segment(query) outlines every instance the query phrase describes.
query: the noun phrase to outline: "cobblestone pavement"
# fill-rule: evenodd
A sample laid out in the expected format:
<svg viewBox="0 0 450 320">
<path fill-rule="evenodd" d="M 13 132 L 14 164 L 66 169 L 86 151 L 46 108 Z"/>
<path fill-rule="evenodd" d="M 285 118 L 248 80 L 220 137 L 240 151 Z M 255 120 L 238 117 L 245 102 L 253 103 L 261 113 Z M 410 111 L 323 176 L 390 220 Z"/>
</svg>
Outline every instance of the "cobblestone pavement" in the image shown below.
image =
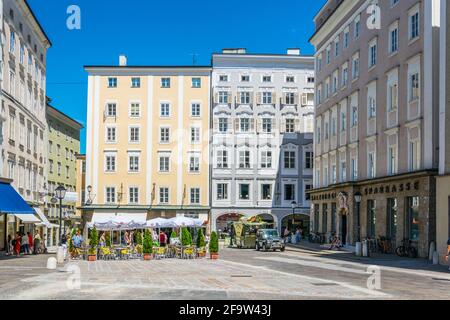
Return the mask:
<svg viewBox="0 0 450 320">
<path fill-rule="evenodd" d="M 408 267 L 406 261 L 402 267 L 385 265 L 381 267 L 381 290 L 368 290 L 367 281 L 371 274 L 367 273 L 368 263 L 342 260 L 339 256 L 326 253 L 308 252 L 300 250 L 290 250 L 283 253 L 261 252 L 250 250 L 222 249 L 220 261 L 213 261 L 208 259 L 190 260 L 180 260 L 172 259 L 148 261 L 131 260 L 127 261 L 100 261 L 94 262 L 74 261 L 55 271 L 45 269 L 46 259 L 50 256 L 27 257 L 0 261 L 0 299 L 206 299 L 410 299 L 450 299 L 448 287 L 450 282 L 450 274 L 441 268 L 421 270 Z"/>
</svg>

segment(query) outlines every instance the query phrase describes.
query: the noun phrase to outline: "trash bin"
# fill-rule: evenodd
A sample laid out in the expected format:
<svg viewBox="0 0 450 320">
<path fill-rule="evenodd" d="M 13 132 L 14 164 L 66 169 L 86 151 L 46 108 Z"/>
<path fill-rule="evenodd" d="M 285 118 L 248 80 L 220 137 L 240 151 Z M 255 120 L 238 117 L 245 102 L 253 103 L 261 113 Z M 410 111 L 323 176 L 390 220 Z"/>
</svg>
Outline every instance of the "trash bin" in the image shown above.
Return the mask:
<svg viewBox="0 0 450 320">
<path fill-rule="evenodd" d="M 365 239 L 362 243 L 362 256 L 364 257 L 368 257 L 370 256 L 369 249 L 369 242 L 366 240 Z"/>
<path fill-rule="evenodd" d="M 358 256 L 362 256 L 362 243 L 360 242 L 356 242 L 355 245 L 355 255 Z"/>
</svg>

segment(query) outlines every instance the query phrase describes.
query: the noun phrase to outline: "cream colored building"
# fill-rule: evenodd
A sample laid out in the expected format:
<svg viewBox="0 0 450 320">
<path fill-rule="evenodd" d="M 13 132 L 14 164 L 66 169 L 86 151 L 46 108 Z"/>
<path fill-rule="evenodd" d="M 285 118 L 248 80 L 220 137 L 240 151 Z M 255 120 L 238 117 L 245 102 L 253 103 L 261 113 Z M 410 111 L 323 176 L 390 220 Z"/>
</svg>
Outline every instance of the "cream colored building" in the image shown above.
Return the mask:
<svg viewBox="0 0 450 320">
<path fill-rule="evenodd" d="M 208 220 L 209 206 L 209 153 L 210 67 L 176 67 L 126 66 L 126 57 L 120 56 L 120 66 L 89 66 L 85 68 L 88 73 L 88 101 L 86 163 L 86 190 L 91 189 L 86 194 L 87 205 L 82 206 L 84 222 L 117 215 L 125 215 L 137 220 L 159 217 L 173 217 L 177 215 L 194 216 Z"/>
</svg>

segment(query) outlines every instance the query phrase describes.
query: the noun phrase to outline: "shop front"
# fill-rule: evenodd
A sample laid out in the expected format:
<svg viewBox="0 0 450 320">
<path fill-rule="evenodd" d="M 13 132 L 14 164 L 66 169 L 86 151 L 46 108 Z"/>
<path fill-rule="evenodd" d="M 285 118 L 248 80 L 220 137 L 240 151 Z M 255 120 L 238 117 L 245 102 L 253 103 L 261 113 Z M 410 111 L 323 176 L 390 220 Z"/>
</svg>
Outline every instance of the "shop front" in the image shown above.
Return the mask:
<svg viewBox="0 0 450 320">
<path fill-rule="evenodd" d="M 338 235 L 345 244 L 353 245 L 358 241 L 366 239 L 378 239 L 383 236 L 391 243 L 392 247 L 400 246 L 404 239 L 411 240 L 413 245 L 417 248 L 420 257 L 427 257 L 430 243 L 436 240 L 436 204 L 434 200 L 436 195 L 436 181 L 435 172 L 424 171 L 420 172 L 333 186 L 322 189 L 316 189 L 311 192 L 312 207 L 311 232 L 322 234 L 328 239 L 334 234 Z"/>
</svg>

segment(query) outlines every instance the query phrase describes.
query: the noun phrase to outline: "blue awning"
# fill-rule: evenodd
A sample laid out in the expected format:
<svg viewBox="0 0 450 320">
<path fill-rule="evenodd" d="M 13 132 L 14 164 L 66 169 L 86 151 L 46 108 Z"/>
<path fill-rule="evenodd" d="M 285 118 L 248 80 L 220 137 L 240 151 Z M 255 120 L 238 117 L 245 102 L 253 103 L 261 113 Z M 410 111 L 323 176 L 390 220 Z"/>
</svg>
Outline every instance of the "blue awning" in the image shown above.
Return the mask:
<svg viewBox="0 0 450 320">
<path fill-rule="evenodd" d="M 35 212 L 25 201 L 15 190 L 9 183 L 0 182 L 0 213 L 13 214 L 27 214 L 34 215 Z"/>
</svg>

